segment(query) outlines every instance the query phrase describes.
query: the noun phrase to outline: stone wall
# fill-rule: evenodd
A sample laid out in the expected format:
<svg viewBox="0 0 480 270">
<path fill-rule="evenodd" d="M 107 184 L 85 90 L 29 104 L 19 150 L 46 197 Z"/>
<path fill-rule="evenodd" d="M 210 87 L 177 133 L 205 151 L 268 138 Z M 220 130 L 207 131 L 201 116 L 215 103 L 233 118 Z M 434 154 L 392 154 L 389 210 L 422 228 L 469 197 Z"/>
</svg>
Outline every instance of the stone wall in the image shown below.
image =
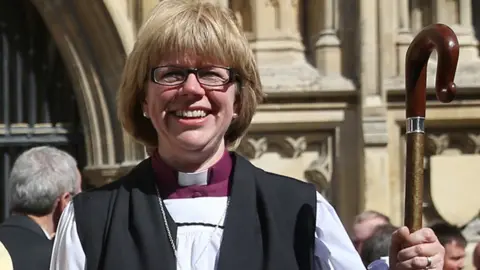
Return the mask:
<svg viewBox="0 0 480 270">
<path fill-rule="evenodd" d="M 434 22 L 447 23 L 457 33 L 461 47 L 456 79 L 459 95 L 451 104 L 441 104 L 428 94 L 426 163 L 425 224 L 442 219 L 465 227 L 465 232 L 471 242 L 478 241 L 480 227 L 477 218 L 480 206 L 476 170 L 479 161 L 480 107 L 480 81 L 474 72 L 480 67 L 476 34 L 480 31 L 480 15 L 480 4 L 475 0 L 439 0 L 435 1 L 413 0 L 362 0 L 356 1 L 318 0 L 209 0 L 232 8 L 247 34 L 257 58 L 268 101 L 259 108 L 249 133 L 237 150 L 263 168 L 311 182 L 332 202 L 346 226 L 350 226 L 356 214 L 366 209 L 378 210 L 390 216 L 395 224 L 401 224 L 403 219 L 405 105 L 404 100 L 405 53 L 415 34 L 423 27 Z M 92 184 L 98 185 L 113 180 L 146 156 L 144 148 L 125 136 L 115 116 L 115 95 L 125 57 L 132 48 L 137 29 L 158 0 L 60 0 L 50 1 L 32 0 L 44 18 L 61 51 L 75 84 L 86 135 L 87 166 L 84 173 Z M 428 87 L 433 88 L 437 56 L 433 54 L 428 67 Z"/>
</svg>

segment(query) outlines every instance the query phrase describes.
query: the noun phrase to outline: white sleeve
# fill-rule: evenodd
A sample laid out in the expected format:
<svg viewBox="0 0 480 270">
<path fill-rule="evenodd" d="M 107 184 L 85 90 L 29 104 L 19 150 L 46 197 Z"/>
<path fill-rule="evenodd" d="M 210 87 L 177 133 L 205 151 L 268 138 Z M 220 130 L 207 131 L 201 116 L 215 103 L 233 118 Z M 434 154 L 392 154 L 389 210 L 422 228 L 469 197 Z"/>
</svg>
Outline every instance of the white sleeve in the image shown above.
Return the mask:
<svg viewBox="0 0 480 270">
<path fill-rule="evenodd" d="M 50 266 L 50 270 L 85 270 L 85 255 L 79 238 L 77 233 L 77 229 L 73 204 L 70 202 L 64 210 L 61 216 L 55 237 Z"/>
<path fill-rule="evenodd" d="M 334 209 L 330 204 L 321 194 L 317 192 L 317 212 L 315 238 L 315 261 L 316 265 L 315 270 L 322 269 L 331 270 L 364 270 L 365 268 L 361 259 L 354 247 L 343 225 Z"/>
<path fill-rule="evenodd" d="M 0 269 L 5 270 L 13 270 L 13 263 L 10 255 L 8 251 L 1 241 L 0 243 Z"/>
</svg>

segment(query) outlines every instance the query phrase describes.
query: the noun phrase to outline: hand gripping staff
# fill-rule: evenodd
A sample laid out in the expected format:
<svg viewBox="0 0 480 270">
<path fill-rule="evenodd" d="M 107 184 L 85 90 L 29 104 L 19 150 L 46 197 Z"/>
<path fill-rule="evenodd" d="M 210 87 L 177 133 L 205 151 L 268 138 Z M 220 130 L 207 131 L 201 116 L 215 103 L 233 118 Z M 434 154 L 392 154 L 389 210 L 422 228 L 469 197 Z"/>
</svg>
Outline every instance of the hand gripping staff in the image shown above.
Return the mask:
<svg viewBox="0 0 480 270">
<path fill-rule="evenodd" d="M 459 46 L 457 38 L 454 32 L 448 26 L 441 24 L 434 24 L 424 28 L 420 31 L 409 46 L 406 56 L 406 70 L 405 74 L 406 92 L 406 138 L 407 150 L 406 154 L 405 205 L 405 225 L 409 228 L 411 232 L 418 230 L 422 227 L 423 187 L 424 183 L 424 152 L 425 130 L 424 126 L 426 106 L 426 69 L 428 60 L 433 50 L 437 50 L 438 58 L 437 69 L 435 86 L 437 98 L 444 103 L 449 103 L 455 98 L 456 90 L 456 84 L 453 82 L 457 66 L 459 51 Z"/>
</svg>

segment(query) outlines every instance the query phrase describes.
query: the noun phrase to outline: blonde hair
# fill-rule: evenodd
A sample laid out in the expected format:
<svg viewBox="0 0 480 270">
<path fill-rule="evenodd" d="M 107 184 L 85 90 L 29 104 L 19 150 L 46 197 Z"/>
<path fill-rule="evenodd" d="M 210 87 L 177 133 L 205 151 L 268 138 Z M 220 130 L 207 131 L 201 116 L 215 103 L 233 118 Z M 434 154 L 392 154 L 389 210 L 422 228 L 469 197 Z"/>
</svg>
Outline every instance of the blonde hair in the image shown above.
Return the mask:
<svg viewBox="0 0 480 270">
<path fill-rule="evenodd" d="M 257 106 L 263 99 L 263 94 L 259 75 L 253 53 L 243 32 L 237 22 L 231 10 L 196 0 L 162 0 L 153 10 L 150 16 L 139 30 L 138 38 L 132 51 L 126 61 L 117 100 L 117 112 L 124 129 L 133 137 L 148 147 L 155 147 L 158 143 L 157 134 L 149 119 L 143 117 L 142 105 L 150 76 L 149 71 L 163 59 L 173 54 L 181 55 L 187 53 L 210 60 L 216 60 L 232 68 L 238 73 L 239 85 L 235 106 L 238 116 L 230 125 L 225 135 L 226 146 L 234 145 L 246 132 L 251 122 Z"/>
</svg>

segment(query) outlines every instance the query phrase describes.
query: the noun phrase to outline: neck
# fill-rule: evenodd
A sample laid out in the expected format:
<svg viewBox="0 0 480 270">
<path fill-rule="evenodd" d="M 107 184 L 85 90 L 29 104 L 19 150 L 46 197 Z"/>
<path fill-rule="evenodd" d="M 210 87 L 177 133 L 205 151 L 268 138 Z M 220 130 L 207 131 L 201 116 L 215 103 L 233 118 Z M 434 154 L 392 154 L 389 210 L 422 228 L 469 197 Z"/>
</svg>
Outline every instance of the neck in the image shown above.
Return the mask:
<svg viewBox="0 0 480 270">
<path fill-rule="evenodd" d="M 187 173 L 200 172 L 206 170 L 217 162 L 222 157 L 225 150 L 225 145 L 224 147 L 223 141 L 217 148 L 212 151 L 201 151 L 203 150 L 181 152 L 164 149 L 159 146 L 158 150 L 159 154 L 162 159 L 166 163 L 173 168 L 179 171 Z"/>
<path fill-rule="evenodd" d="M 35 222 L 51 237 L 55 234 L 55 228 L 53 220 L 53 216 L 52 214 L 48 214 L 50 215 L 42 216 L 26 215 L 30 218 Z"/>
</svg>

